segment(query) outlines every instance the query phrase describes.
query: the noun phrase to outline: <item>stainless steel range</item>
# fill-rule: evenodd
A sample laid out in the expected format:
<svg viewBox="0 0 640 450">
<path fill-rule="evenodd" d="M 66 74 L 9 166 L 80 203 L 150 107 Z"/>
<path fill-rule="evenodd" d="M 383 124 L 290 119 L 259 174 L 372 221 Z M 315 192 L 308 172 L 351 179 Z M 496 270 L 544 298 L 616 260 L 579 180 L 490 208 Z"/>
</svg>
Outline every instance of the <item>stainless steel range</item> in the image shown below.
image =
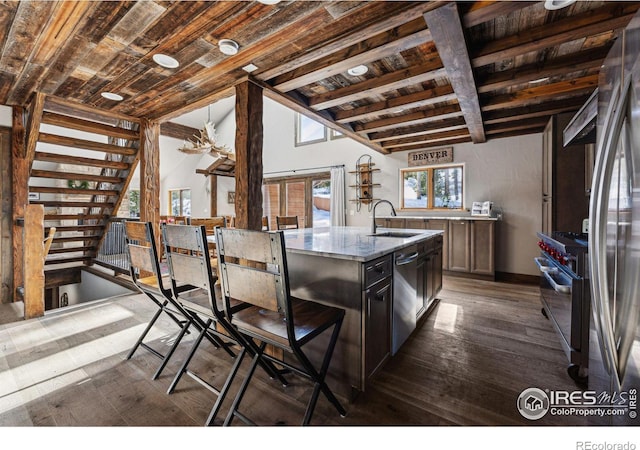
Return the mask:
<svg viewBox="0 0 640 450">
<path fill-rule="evenodd" d="M 588 374 L 589 350 L 590 292 L 587 260 L 588 235 L 566 232 L 554 232 L 549 235 L 541 233 L 537 234 L 540 239 L 538 243 L 542 253 L 535 260 L 541 272 L 540 296 L 543 307 L 542 312 L 552 323 L 560 338 L 561 345 L 569 361 L 568 373 L 580 386 L 586 386 Z"/>
</svg>

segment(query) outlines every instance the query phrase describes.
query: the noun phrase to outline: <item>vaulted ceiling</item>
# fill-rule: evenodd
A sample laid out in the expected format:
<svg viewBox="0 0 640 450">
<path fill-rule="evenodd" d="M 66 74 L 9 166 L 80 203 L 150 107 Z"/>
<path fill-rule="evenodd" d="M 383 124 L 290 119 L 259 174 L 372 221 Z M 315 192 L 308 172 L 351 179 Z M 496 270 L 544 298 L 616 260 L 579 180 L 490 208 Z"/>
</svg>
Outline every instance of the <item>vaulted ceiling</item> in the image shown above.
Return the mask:
<svg viewBox="0 0 640 450">
<path fill-rule="evenodd" d="M 234 85 L 249 78 L 262 86 L 268 96 L 335 129 L 382 153 L 470 142 L 478 143 L 501 137 L 540 132 L 551 115 L 566 111 L 577 111 L 597 86 L 599 67 L 620 30 L 625 27 L 640 7 L 640 2 L 579 1 L 559 10 L 546 10 L 543 1 L 421 2 L 381 1 L 283 1 L 272 5 L 254 1 L 8 1 L 0 2 L 0 105 L 26 105 L 34 92 L 127 116 L 149 118 L 165 122 L 233 94 Z M 237 41 L 240 51 L 231 57 L 221 53 L 217 45 L 222 38 Z M 178 60 L 179 68 L 162 68 L 152 58 L 160 52 Z M 360 76 L 349 75 L 346 70 L 364 64 L 369 70 Z M 125 99 L 119 102 L 102 98 L 101 92 L 117 93 Z M 242 68 L 250 64 L 257 67 L 250 74 Z"/>
</svg>

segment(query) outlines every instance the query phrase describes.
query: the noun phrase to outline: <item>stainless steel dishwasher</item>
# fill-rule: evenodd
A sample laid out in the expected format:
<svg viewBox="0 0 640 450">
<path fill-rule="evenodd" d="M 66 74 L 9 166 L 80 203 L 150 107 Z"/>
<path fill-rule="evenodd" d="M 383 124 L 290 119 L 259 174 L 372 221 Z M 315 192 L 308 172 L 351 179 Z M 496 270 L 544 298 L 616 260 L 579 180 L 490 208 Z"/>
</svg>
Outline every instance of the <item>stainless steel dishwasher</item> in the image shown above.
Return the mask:
<svg viewBox="0 0 640 450">
<path fill-rule="evenodd" d="M 412 245 L 394 253 L 393 289 L 392 328 L 392 355 L 396 354 L 399 349 L 416 327 L 416 304 L 417 282 L 417 267 L 418 251 L 416 245 Z"/>
</svg>

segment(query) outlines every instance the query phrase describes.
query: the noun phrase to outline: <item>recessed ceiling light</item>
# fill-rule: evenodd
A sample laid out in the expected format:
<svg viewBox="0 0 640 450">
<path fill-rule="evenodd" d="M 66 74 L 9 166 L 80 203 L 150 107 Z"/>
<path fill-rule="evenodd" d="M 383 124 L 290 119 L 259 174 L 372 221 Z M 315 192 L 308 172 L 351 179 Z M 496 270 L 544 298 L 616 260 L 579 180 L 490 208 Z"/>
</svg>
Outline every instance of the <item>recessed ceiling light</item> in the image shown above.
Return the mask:
<svg viewBox="0 0 640 450">
<path fill-rule="evenodd" d="M 115 93 L 109 92 L 102 92 L 101 95 L 104 98 L 109 100 L 118 101 L 122 101 L 123 99 L 124 98 L 120 95 Z"/>
<path fill-rule="evenodd" d="M 548 10 L 556 10 L 561 9 L 568 6 L 577 1 L 578 0 L 545 0 L 544 7 Z"/>
<path fill-rule="evenodd" d="M 239 45 L 235 41 L 228 39 L 221 39 L 218 43 L 219 48 L 222 53 L 226 55 L 234 55 L 238 53 L 239 49 Z"/>
<path fill-rule="evenodd" d="M 259 2 L 266 5 L 273 5 L 278 3 L 282 0 L 258 0 L 258 2 Z"/>
<path fill-rule="evenodd" d="M 166 68 L 176 68 L 179 66 L 179 62 L 177 60 L 170 56 L 163 54 L 158 53 L 153 55 L 153 60 L 159 65 Z"/>
<path fill-rule="evenodd" d="M 352 76 L 359 76 L 364 74 L 368 72 L 368 67 L 365 65 L 358 65 L 347 70 L 347 73 Z"/>
<path fill-rule="evenodd" d="M 533 80 L 528 83 L 532 84 L 536 84 L 544 82 L 549 80 L 549 77 L 545 77 L 541 78 L 538 79 L 534 80 Z"/>
<path fill-rule="evenodd" d="M 250 73 L 258 69 L 259 68 L 255 65 L 251 63 L 243 67 L 242 68 L 242 69 L 249 73 Z"/>
</svg>

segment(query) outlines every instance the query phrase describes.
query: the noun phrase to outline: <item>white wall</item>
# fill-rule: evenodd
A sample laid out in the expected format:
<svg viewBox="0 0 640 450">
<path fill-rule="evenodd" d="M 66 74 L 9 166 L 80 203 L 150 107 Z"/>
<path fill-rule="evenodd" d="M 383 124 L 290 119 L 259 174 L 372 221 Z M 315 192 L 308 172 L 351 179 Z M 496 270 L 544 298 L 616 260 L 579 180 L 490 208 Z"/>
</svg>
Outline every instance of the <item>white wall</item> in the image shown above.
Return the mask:
<svg viewBox="0 0 640 450">
<path fill-rule="evenodd" d="M 0 126 L 9 127 L 13 126 L 12 125 L 12 108 L 7 106 L 1 105 L 0 106 Z"/>
<path fill-rule="evenodd" d="M 132 291 L 117 284 L 108 281 L 102 278 L 85 271 L 81 271 L 81 283 L 60 286 L 59 293 L 61 299 L 63 294 L 67 294 L 68 302 L 68 306 L 84 303 L 95 300 L 98 300 L 125 294 L 132 294 Z"/>
<path fill-rule="evenodd" d="M 541 228 L 541 205 L 540 200 L 542 135 L 538 134 L 517 137 L 493 140 L 483 144 L 460 144 L 454 146 L 454 163 L 465 163 L 465 206 L 468 210 L 473 201 L 492 200 L 495 207 L 503 210 L 503 221 L 499 222 L 497 230 L 496 271 L 523 274 L 537 275 L 538 271 L 532 260 L 538 253 L 536 233 Z M 263 163 L 266 178 L 272 172 L 345 164 L 345 171 L 354 170 L 357 159 L 363 154 L 371 155 L 372 160 L 381 171 L 376 173 L 374 180 L 383 186 L 374 190 L 374 197 L 390 200 L 395 206 L 399 203 L 399 169 L 408 167 L 407 160 L 408 152 L 398 152 L 388 156 L 383 155 L 348 138 L 344 138 L 298 147 L 294 146 L 294 112 L 268 99 L 264 100 L 264 138 Z M 348 202 L 347 225 L 370 226 L 371 214 L 365 204 L 358 213 L 353 202 Z M 228 145 L 234 146 L 235 118 L 232 114 L 217 126 L 222 141 Z M 226 205 L 227 191 L 235 189 L 232 183 L 218 183 L 218 207 Z M 347 188 L 347 199 L 354 198 L 354 188 Z M 347 174 L 347 185 L 354 183 L 354 175 Z"/>
</svg>

